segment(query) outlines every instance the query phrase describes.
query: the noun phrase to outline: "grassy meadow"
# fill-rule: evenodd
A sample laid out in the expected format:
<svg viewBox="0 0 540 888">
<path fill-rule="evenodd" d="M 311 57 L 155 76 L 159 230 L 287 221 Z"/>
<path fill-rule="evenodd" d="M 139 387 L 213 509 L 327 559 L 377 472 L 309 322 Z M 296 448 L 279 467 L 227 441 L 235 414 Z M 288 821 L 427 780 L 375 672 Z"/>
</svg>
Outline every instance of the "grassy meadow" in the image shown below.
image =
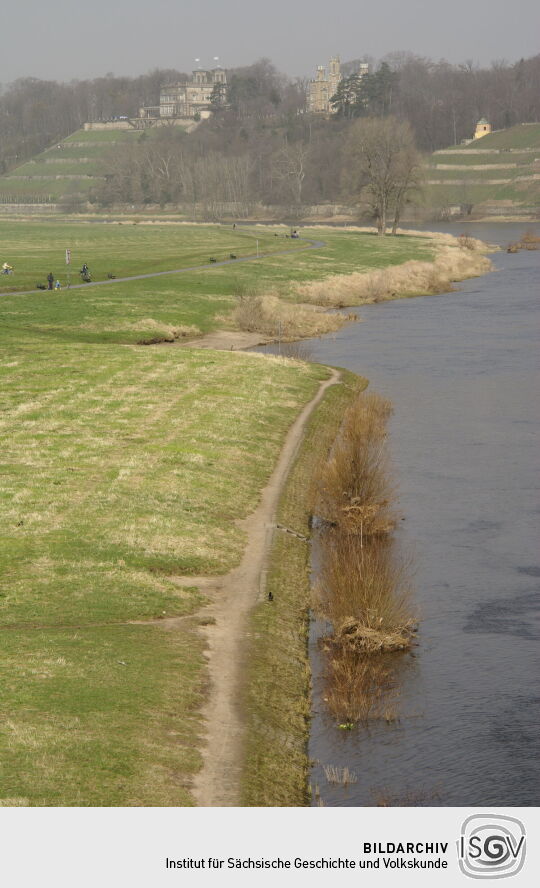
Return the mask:
<svg viewBox="0 0 540 888">
<path fill-rule="evenodd" d="M 285 432 L 302 405 L 314 393 L 324 369 L 250 355 L 131 347 L 116 348 L 27 337 L 2 357 L 2 472 L 0 623 L 3 722 L 0 731 L 0 798 L 38 805 L 109 804 L 147 805 L 190 804 L 185 783 L 198 764 L 198 705 L 204 686 L 203 658 L 196 628 L 203 597 L 196 588 L 179 585 L 177 576 L 223 573 L 239 560 L 245 537 L 234 521 L 252 511 L 276 460 Z M 167 617 L 183 617 L 181 628 L 137 623 Z"/>
<path fill-rule="evenodd" d="M 135 343 L 170 337 L 169 330 L 176 329 L 191 338 L 222 326 L 235 327 L 231 317 L 237 302 L 235 294 L 242 285 L 279 292 L 283 298 L 297 301 L 291 291 L 296 283 L 322 279 L 334 273 L 344 274 L 400 264 L 408 259 L 432 259 L 435 251 L 427 238 L 403 237 L 384 239 L 352 231 L 337 232 L 331 229 L 305 229 L 303 237 L 325 242 L 322 248 L 305 249 L 305 241 L 287 239 L 285 226 L 239 228 L 197 225 L 81 223 L 35 221 L 0 223 L 1 262 L 8 261 L 14 268 L 14 275 L 0 275 L 0 310 L 5 333 L 17 342 L 23 330 L 44 338 L 60 338 L 64 341 Z M 66 289 L 67 274 L 64 260 L 66 245 L 72 249 L 71 283 L 79 283 L 78 269 L 87 262 L 94 281 L 105 281 L 109 272 L 118 277 L 187 268 L 208 262 L 208 258 L 227 259 L 232 252 L 238 257 L 254 255 L 259 241 L 260 260 L 128 282 L 110 280 L 106 285 Z M 59 291 L 25 292 L 44 280 L 50 269 L 64 287 Z M 276 255 L 282 250 L 298 251 L 292 254 Z"/>
<path fill-rule="evenodd" d="M 239 257 L 256 254 L 258 239 L 260 253 L 284 249 L 285 238 L 275 238 L 272 232 L 234 229 L 230 226 L 201 226 L 124 223 L 109 223 L 40 221 L 16 222 L 0 221 L 1 264 L 6 261 L 14 268 L 14 275 L 0 276 L 0 292 L 12 292 L 36 289 L 36 284 L 45 282 L 49 270 L 66 286 L 69 271 L 72 285 L 80 282 L 79 270 L 85 262 L 89 267 L 93 281 L 105 281 L 110 273 L 118 278 L 186 268 L 207 263 L 210 257 L 220 260 L 228 259 L 232 252 Z M 71 266 L 65 266 L 65 250 L 71 249 Z M 298 241 L 286 240 L 287 249 L 299 248 Z"/>
<path fill-rule="evenodd" d="M 21 291 L 0 295 L 0 422 L 3 444 L 0 459 L 0 678 L 2 689 L 0 736 L 0 805 L 191 805 L 190 780 L 200 765 L 200 705 L 205 693 L 204 657 L 198 627 L 204 620 L 204 593 L 188 577 L 223 574 L 238 563 L 245 541 L 237 520 L 251 513 L 274 466 L 288 427 L 328 373 L 320 366 L 250 354 L 137 346 L 142 333 L 165 324 L 208 330 L 227 323 L 239 277 L 264 285 L 320 278 L 327 273 L 395 263 L 431 254 L 428 242 L 414 237 L 383 242 L 359 233 L 313 232 L 328 245 L 318 250 L 262 258 L 257 262 L 159 278 L 25 295 L 23 291 L 39 272 L 60 270 L 66 245 L 72 247 L 74 267 L 85 261 L 100 274 L 148 272 L 180 268 L 234 251 L 252 252 L 255 234 L 264 250 L 294 246 L 268 229 L 234 231 L 213 226 L 74 224 L 52 221 L 0 223 L 1 260 L 13 263 L 16 275 L 0 279 Z"/>
</svg>

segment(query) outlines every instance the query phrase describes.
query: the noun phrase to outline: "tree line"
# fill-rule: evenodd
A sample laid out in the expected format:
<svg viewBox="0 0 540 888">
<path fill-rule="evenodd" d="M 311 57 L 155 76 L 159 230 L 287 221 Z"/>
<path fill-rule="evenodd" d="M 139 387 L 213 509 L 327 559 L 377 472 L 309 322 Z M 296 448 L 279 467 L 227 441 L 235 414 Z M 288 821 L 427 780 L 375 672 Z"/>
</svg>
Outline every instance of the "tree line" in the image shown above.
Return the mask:
<svg viewBox="0 0 540 888">
<path fill-rule="evenodd" d="M 393 115 L 410 123 L 419 149 L 430 152 L 470 136 L 476 122 L 482 116 L 488 117 L 495 129 L 540 119 L 540 54 L 514 63 L 498 61 L 487 67 L 476 67 L 470 62 L 456 65 L 443 61 L 434 61 L 408 53 L 392 53 L 378 64 L 371 60 L 370 73 L 366 78 L 357 78 L 355 61 L 342 65 L 345 76 L 335 97 L 335 106 L 340 118 Z M 19 79 L 0 89 L 0 171 L 13 166 L 67 135 L 88 121 L 135 115 L 142 104 L 158 104 L 160 84 L 185 78 L 186 73 L 171 69 L 157 69 L 137 77 L 118 77 L 110 73 L 100 78 L 61 83 L 30 78 Z M 273 117 L 305 111 L 307 80 L 292 79 L 278 72 L 267 59 L 250 66 L 229 70 L 225 100 L 237 119 Z M 215 104 L 223 105 L 219 88 Z"/>
<path fill-rule="evenodd" d="M 370 73 L 359 78 L 354 61 L 343 66 L 344 76 L 332 101 L 336 112 L 330 118 L 306 112 L 307 81 L 285 77 L 266 58 L 246 67 L 229 70 L 227 86 L 215 89 L 212 98 L 214 114 L 189 135 L 174 126 L 147 131 L 129 147 L 111 151 L 105 165 L 106 182 L 90 195 L 92 202 L 104 206 L 114 203 L 198 205 L 208 217 L 222 215 L 225 206 L 237 216 L 248 215 L 255 204 L 288 206 L 291 216 L 305 205 L 331 203 L 358 204 L 363 212 L 375 218 L 382 234 L 387 226 L 396 227 L 405 205 L 418 193 L 420 181 L 420 152 L 430 152 L 470 137 L 480 116 L 487 116 L 495 129 L 540 119 L 540 55 L 512 64 L 497 61 L 488 68 L 475 68 L 472 64 L 452 65 L 401 52 L 370 66 Z M 135 115 L 140 104 L 158 104 L 160 84 L 187 76 L 177 71 L 157 70 L 138 78 L 107 77 L 64 84 L 27 79 L 14 82 L 0 96 L 0 161 L 7 169 L 81 126 L 85 121 Z"/>
<path fill-rule="evenodd" d="M 138 141 L 111 151 L 108 158 L 106 180 L 94 192 L 92 199 L 102 207 L 124 203 L 196 206 L 206 218 L 219 218 L 224 215 L 249 216 L 258 204 L 284 207 L 291 219 L 301 215 L 306 204 L 341 201 L 349 205 L 358 204 L 360 213 L 375 219 L 382 235 L 390 224 L 394 233 L 406 204 L 413 199 L 419 187 L 421 158 L 410 125 L 393 117 L 377 118 L 340 122 L 334 130 L 323 120 L 309 121 L 302 115 L 286 120 L 253 120 L 235 128 L 215 118 L 189 135 L 175 127 L 165 127 L 143 134 Z"/>
<path fill-rule="evenodd" d="M 540 54 L 512 64 L 504 61 L 497 61 L 487 68 L 475 67 L 472 62 L 456 65 L 443 61 L 436 62 L 407 53 L 395 53 L 388 56 L 364 78 L 358 77 L 345 66 L 346 74 L 334 98 L 334 106 L 339 116 L 352 118 L 366 116 L 391 114 L 409 122 L 413 129 L 418 147 L 423 151 L 429 152 L 458 143 L 465 138 L 470 138 L 478 118 L 487 117 L 494 129 L 502 129 L 524 122 L 540 121 Z"/>
<path fill-rule="evenodd" d="M 168 80 L 176 80 L 186 76 L 177 70 L 157 70 L 136 78 L 116 77 L 112 73 L 100 78 L 62 83 L 31 78 L 21 78 L 0 89 L 0 173 L 6 172 L 78 129 L 87 121 L 109 120 L 114 117 L 136 115 L 141 104 L 157 104 L 160 85 Z"/>
</svg>

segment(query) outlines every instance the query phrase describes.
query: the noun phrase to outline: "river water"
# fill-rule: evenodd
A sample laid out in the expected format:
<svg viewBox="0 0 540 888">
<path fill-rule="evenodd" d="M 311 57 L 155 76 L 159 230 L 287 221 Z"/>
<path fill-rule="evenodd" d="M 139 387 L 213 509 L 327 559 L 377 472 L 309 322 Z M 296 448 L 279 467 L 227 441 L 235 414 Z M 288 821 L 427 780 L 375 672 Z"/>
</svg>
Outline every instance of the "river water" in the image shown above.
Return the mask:
<svg viewBox="0 0 540 888">
<path fill-rule="evenodd" d="M 339 730 L 326 712 L 322 698 L 321 656 L 317 642 L 320 626 L 313 622 L 310 645 L 314 680 L 314 705 L 310 749 L 313 766 L 312 783 L 326 806 L 362 806 L 375 804 L 382 793 L 393 804 L 421 804 L 449 806 L 527 806 L 539 803 L 540 694 L 538 690 L 539 587 L 538 528 L 539 427 L 538 300 L 540 289 L 540 252 L 494 253 L 495 273 L 457 285 L 458 292 L 363 307 L 358 311 L 365 322 L 350 325 L 333 336 L 309 342 L 312 360 L 348 368 L 369 378 L 371 387 L 393 401 L 395 412 L 390 424 L 391 455 L 400 491 L 400 512 L 406 517 L 399 535 L 416 557 L 415 595 L 421 618 L 416 655 L 403 661 L 399 723 L 376 723 L 350 731 Z M 524 225 L 469 224 L 466 232 L 494 243 L 506 244 L 523 234 Z M 323 765 L 346 766 L 357 776 L 357 782 L 345 787 L 327 782 Z M 451 225 L 440 230 L 459 233 Z"/>
</svg>

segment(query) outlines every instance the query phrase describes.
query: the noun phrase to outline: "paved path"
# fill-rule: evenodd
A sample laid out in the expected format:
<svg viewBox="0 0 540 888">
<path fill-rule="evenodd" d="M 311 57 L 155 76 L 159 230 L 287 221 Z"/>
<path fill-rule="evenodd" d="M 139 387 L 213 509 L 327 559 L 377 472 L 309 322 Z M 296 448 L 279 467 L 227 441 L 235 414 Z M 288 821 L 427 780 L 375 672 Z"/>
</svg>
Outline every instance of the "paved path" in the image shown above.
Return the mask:
<svg viewBox="0 0 540 888">
<path fill-rule="evenodd" d="M 210 270 L 222 266 L 248 262 L 290 254 L 309 249 L 316 249 L 326 246 L 324 241 L 314 241 L 310 240 L 295 248 L 266 253 L 254 254 L 239 258 L 222 260 L 210 263 L 178 269 L 147 273 L 125 277 L 75 284 L 69 287 L 70 291 L 73 290 L 136 280 L 150 279 L 162 276 L 180 274 L 203 270 Z M 28 291 L 13 291 L 6 293 L 0 293 L 0 296 L 13 295 L 30 295 L 41 292 L 38 288 Z M 64 292 L 68 288 L 63 288 Z"/>
</svg>

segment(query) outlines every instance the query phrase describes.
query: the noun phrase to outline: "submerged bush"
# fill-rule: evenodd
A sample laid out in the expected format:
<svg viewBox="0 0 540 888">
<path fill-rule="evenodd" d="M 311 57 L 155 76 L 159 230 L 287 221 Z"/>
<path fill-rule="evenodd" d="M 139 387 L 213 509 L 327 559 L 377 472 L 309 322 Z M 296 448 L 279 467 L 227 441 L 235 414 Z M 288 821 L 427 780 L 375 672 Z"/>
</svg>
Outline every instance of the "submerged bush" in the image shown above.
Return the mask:
<svg viewBox="0 0 540 888">
<path fill-rule="evenodd" d="M 329 458 L 321 467 L 314 483 L 315 508 L 318 516 L 325 521 L 350 533 L 357 533 L 363 538 L 373 535 L 387 534 L 395 526 L 396 516 L 391 505 L 394 495 L 394 488 L 390 478 L 385 444 L 386 440 L 386 421 L 392 410 L 391 403 L 375 393 L 361 394 L 346 412 L 340 431 Z"/>
<path fill-rule="evenodd" d="M 392 656 L 411 647 L 416 629 L 416 622 L 411 605 L 411 565 L 397 550 L 392 532 L 397 521 L 393 505 L 395 491 L 390 476 L 386 451 L 386 421 L 391 412 L 391 403 L 375 394 L 361 394 L 346 413 L 341 428 L 328 458 L 317 473 L 313 488 L 313 511 L 322 521 L 319 537 L 320 566 L 313 594 L 315 611 L 332 626 L 322 643 L 326 652 L 325 699 L 330 714 L 347 728 L 357 722 L 384 717 L 388 721 L 395 720 L 393 704 L 396 695 Z"/>
<path fill-rule="evenodd" d="M 404 650 L 410 646 L 415 629 L 415 622 L 411 608 L 411 582 L 409 565 L 397 555 L 392 545 L 385 541 L 375 539 L 363 544 L 358 536 L 329 530 L 321 535 L 321 569 L 315 593 L 315 605 L 318 612 L 333 625 L 332 641 L 342 647 L 368 652 Z"/>
</svg>

